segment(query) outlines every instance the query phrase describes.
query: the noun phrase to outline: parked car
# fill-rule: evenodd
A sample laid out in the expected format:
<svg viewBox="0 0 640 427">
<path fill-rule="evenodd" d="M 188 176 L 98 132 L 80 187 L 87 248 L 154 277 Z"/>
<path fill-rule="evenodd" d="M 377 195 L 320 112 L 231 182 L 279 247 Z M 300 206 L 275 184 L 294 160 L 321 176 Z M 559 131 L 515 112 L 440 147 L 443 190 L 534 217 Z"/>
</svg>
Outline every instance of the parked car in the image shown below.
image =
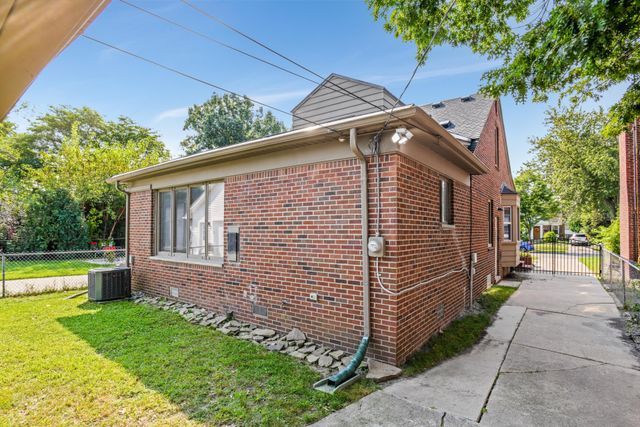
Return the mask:
<svg viewBox="0 0 640 427">
<path fill-rule="evenodd" d="M 570 245 L 575 246 L 588 246 L 589 244 L 588 238 L 587 238 L 586 234 L 580 233 L 575 233 L 570 237 L 569 241 Z"/>
<path fill-rule="evenodd" d="M 520 250 L 526 252 L 533 251 L 534 249 L 534 245 L 530 242 L 526 241 L 522 241 L 520 244 Z"/>
</svg>

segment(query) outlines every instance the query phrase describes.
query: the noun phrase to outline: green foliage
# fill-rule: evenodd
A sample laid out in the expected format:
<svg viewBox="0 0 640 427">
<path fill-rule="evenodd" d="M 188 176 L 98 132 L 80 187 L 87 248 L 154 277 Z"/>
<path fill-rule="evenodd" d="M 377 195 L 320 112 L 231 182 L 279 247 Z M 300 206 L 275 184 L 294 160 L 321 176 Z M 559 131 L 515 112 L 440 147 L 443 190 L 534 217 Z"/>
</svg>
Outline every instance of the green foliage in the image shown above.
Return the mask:
<svg viewBox="0 0 640 427">
<path fill-rule="evenodd" d="M 75 108 L 63 106 L 50 108 L 48 112 L 32 120 L 26 133 L 16 132 L 14 125 L 8 122 L 0 122 L 0 239 L 15 240 L 17 233 L 22 241 L 34 242 L 38 238 L 26 236 L 30 232 L 26 224 L 26 210 L 33 192 L 53 192 L 58 189 L 64 189 L 79 204 L 92 241 L 110 239 L 123 233 L 124 195 L 104 181 L 114 174 L 155 164 L 169 158 L 169 153 L 155 132 L 137 125 L 130 118 L 120 117 L 115 121 L 107 121 L 97 112 L 87 107 Z M 7 249 L 5 242 L 0 241 L 0 247 Z M 86 237 L 79 244 L 86 244 Z M 50 242 L 50 246 L 59 246 Z"/>
<path fill-rule="evenodd" d="M 455 320 L 440 334 L 435 336 L 428 341 L 424 348 L 417 353 L 409 360 L 404 368 L 404 375 L 409 376 L 415 375 L 429 369 L 445 360 L 457 355 L 474 345 L 483 335 L 487 327 L 492 323 L 494 315 L 515 291 L 515 287 L 493 286 L 480 296 L 479 303 L 480 312 L 466 315 Z"/>
<path fill-rule="evenodd" d="M 0 425 L 54 426 L 67 425 L 110 425 L 117 426 L 154 425 L 187 427 L 223 425 L 246 426 L 299 426 L 309 424 L 375 390 L 375 384 L 361 380 L 347 389 L 332 395 L 313 390 L 311 386 L 321 375 L 289 356 L 266 350 L 261 346 L 224 335 L 212 328 L 191 324 L 174 313 L 125 301 L 106 304 L 87 303 L 86 298 L 65 299 L 66 294 L 58 293 L 35 297 L 8 298 L 0 300 L 0 352 L 2 356 L 0 382 Z"/>
<path fill-rule="evenodd" d="M 609 112 L 608 134 L 616 134 L 627 124 L 640 115 L 640 19 L 640 2 L 633 0 L 575 0 L 558 2 L 530 0 L 476 0 L 456 2 L 434 39 L 434 45 L 469 46 L 474 53 L 486 56 L 489 60 L 502 60 L 502 64 L 485 74 L 483 91 L 491 95 L 511 94 L 518 101 L 524 101 L 530 97 L 535 101 L 547 101 L 550 93 L 558 93 L 576 100 L 583 100 L 590 97 L 598 98 L 603 92 L 617 84 L 628 84 L 626 92 L 621 100 Z M 385 29 L 404 40 L 416 42 L 419 57 L 428 46 L 450 5 L 450 0 L 425 0 L 418 2 L 399 0 L 366 0 L 375 19 L 384 21 Z"/>
<path fill-rule="evenodd" d="M 553 231 L 549 231 L 543 234 L 543 241 L 546 243 L 552 243 L 557 242 L 558 238 L 558 235 Z"/>
<path fill-rule="evenodd" d="M 516 189 L 520 196 L 520 222 L 522 229 L 520 235 L 529 237 L 532 229 L 540 220 L 549 219 L 557 215 L 558 211 L 558 206 L 552 192 L 541 173 L 530 164 L 525 164 L 524 168 L 519 172 L 515 179 Z"/>
<path fill-rule="evenodd" d="M 620 225 L 619 218 L 617 218 L 608 226 L 602 226 L 596 229 L 591 240 L 595 243 L 602 243 L 606 249 L 617 254 L 620 254 Z"/>
<path fill-rule="evenodd" d="M 31 196 L 27 205 L 23 222 L 16 234 L 16 249 L 22 251 L 43 251 L 62 250 L 85 249 L 87 245 L 87 230 L 80 205 L 71 195 L 68 191 L 62 188 L 57 188 L 50 190 L 39 190 Z"/>
<path fill-rule="evenodd" d="M 548 127 L 548 135 L 530 140 L 535 160 L 531 163 L 537 165 L 559 203 L 560 210 L 569 221 L 573 230 L 585 229 L 591 235 L 592 230 L 601 225 L 607 226 L 616 218 L 619 188 L 618 144 L 616 138 L 607 136 L 602 132 L 606 121 L 606 116 L 602 110 L 587 112 L 571 107 L 562 109 L 551 108 L 547 113 L 546 123 Z"/>
<path fill-rule="evenodd" d="M 262 107 L 256 108 L 250 99 L 227 94 L 220 96 L 214 93 L 211 98 L 201 105 L 195 105 L 190 108 L 183 130 L 195 132 L 180 143 L 188 155 L 204 150 L 226 146 L 249 140 L 283 132 L 287 130 L 284 124 L 278 120 L 270 111 L 264 113 Z"/>
</svg>

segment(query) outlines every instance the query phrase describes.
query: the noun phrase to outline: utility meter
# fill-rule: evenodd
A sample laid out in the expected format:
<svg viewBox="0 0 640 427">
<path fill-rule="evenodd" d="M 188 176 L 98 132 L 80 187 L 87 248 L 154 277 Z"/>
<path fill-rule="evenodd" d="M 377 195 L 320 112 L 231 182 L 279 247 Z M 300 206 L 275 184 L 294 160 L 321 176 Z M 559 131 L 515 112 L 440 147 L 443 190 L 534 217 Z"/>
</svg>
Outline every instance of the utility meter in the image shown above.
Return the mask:
<svg viewBox="0 0 640 427">
<path fill-rule="evenodd" d="M 368 243 L 367 248 L 368 246 L 368 255 L 371 257 L 380 257 L 384 256 L 384 237 L 380 236 L 376 236 L 374 237 L 369 237 Z"/>
</svg>

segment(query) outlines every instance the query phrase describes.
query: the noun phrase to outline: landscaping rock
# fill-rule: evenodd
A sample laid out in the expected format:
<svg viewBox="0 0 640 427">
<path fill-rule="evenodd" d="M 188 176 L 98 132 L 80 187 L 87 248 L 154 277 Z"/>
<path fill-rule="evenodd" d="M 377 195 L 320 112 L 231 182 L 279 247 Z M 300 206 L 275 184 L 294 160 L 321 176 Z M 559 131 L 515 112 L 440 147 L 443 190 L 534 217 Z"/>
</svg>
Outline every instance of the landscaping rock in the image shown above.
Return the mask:
<svg viewBox="0 0 640 427">
<path fill-rule="evenodd" d="M 319 356 L 318 356 L 311 354 L 309 356 L 308 354 L 305 360 L 309 363 L 312 364 L 316 363 L 319 359 Z"/>
<path fill-rule="evenodd" d="M 244 332 L 242 332 L 237 335 L 237 338 L 245 340 L 251 340 L 252 338 L 251 334 Z"/>
<path fill-rule="evenodd" d="M 226 325 L 227 327 L 231 327 L 240 328 L 242 326 L 241 323 L 235 320 L 230 320 Z"/>
<path fill-rule="evenodd" d="M 332 358 L 329 356 L 320 356 L 318 362 L 318 366 L 323 367 L 330 367 L 333 363 L 334 362 Z"/>
<path fill-rule="evenodd" d="M 309 354 L 313 352 L 315 349 L 315 345 L 314 345 L 307 347 L 303 347 L 298 350 L 300 352 L 305 354 Z"/>
<path fill-rule="evenodd" d="M 326 350 L 326 348 L 322 346 L 319 347 L 315 349 L 312 354 L 316 356 L 320 356 L 324 354 Z"/>
<path fill-rule="evenodd" d="M 301 360 L 304 359 L 305 359 L 306 355 L 298 351 L 294 351 L 290 353 L 291 356 Z"/>
<path fill-rule="evenodd" d="M 227 320 L 227 316 L 225 315 L 221 315 L 214 318 L 213 323 L 214 324 L 217 326 L 219 326 Z"/>
<path fill-rule="evenodd" d="M 264 337 L 259 335 L 251 335 L 252 338 L 254 342 L 260 342 L 264 340 Z"/>
<path fill-rule="evenodd" d="M 340 350 L 336 350 L 329 353 L 327 354 L 330 356 L 335 360 L 341 360 L 342 358 L 345 354 L 344 352 Z"/>
<path fill-rule="evenodd" d="M 258 329 L 254 329 L 252 332 L 253 335 L 260 336 L 266 338 L 274 336 L 276 333 L 274 330 L 270 329 L 264 329 L 260 328 Z"/>
<path fill-rule="evenodd" d="M 371 379 L 376 382 L 382 382 L 399 377 L 402 373 L 401 369 L 392 365 L 387 364 L 377 361 L 373 359 L 369 359 L 368 364 L 368 372 L 366 376 L 367 379 Z"/>
<path fill-rule="evenodd" d="M 303 341 L 303 343 L 306 339 L 306 335 L 303 332 L 296 328 L 294 328 L 288 333 L 286 337 L 287 341 Z"/>
<path fill-rule="evenodd" d="M 285 344 L 282 342 L 276 342 L 272 343 L 269 343 L 266 347 L 268 350 L 273 351 L 280 351 L 284 349 L 285 348 Z"/>
</svg>

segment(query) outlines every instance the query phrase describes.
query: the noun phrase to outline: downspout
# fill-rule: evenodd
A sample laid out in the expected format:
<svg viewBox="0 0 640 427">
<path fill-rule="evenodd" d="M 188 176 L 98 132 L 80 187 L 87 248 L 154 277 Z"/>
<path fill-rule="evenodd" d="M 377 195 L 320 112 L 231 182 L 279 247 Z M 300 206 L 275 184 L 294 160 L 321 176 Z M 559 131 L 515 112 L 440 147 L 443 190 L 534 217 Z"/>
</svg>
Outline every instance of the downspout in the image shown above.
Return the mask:
<svg viewBox="0 0 640 427">
<path fill-rule="evenodd" d="M 115 183 L 115 188 L 119 191 L 125 194 L 125 266 L 129 268 L 129 247 L 128 243 L 129 239 L 129 211 L 130 197 L 129 193 L 122 189 L 118 180 Z"/>
<path fill-rule="evenodd" d="M 473 282 L 475 270 L 475 265 L 473 253 L 473 248 L 472 244 L 473 240 L 473 222 L 472 218 L 473 212 L 473 175 L 470 175 L 469 196 L 469 255 L 470 259 L 469 278 L 469 309 L 473 308 Z"/>
<path fill-rule="evenodd" d="M 370 335 L 370 280 L 368 246 L 368 170 L 366 158 L 357 145 L 357 128 L 350 128 L 350 146 L 351 150 L 359 161 L 360 165 L 361 209 L 361 238 L 363 290 L 363 336 L 356 352 L 348 365 L 343 369 L 334 375 L 318 382 L 314 386 L 316 389 L 330 393 L 332 393 L 346 386 L 357 379 L 356 371 L 365 357 L 368 346 Z"/>
</svg>

